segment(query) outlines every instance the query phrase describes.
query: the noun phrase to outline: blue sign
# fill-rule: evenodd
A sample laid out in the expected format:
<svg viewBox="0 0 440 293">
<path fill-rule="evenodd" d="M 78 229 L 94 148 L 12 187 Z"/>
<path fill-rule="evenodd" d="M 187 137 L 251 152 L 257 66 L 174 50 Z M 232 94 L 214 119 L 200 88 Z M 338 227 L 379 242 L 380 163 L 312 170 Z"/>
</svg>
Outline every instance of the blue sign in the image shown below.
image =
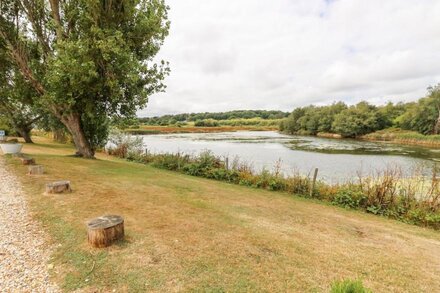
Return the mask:
<svg viewBox="0 0 440 293">
<path fill-rule="evenodd" d="M 4 130 L 0 130 L 0 136 L 5 136 L 5 131 Z"/>
</svg>

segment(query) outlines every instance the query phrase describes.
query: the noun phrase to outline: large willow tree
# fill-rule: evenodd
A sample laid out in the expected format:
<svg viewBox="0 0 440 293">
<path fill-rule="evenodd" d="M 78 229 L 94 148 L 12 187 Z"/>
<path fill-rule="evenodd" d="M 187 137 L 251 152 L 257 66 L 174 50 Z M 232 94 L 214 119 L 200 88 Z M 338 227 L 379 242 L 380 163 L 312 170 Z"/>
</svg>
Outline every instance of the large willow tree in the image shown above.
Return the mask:
<svg viewBox="0 0 440 293">
<path fill-rule="evenodd" d="M 167 7 L 163 0 L 0 0 L 0 42 L 4 43 L 9 57 L 27 82 L 37 93 L 35 102 L 54 116 L 64 125 L 71 134 L 79 156 L 90 158 L 94 156 L 95 150 L 106 140 L 109 118 L 116 116 L 133 116 L 139 108 L 145 107 L 150 95 L 164 89 L 163 80 L 169 69 L 163 61 L 156 63 L 154 59 L 168 33 Z"/>
</svg>

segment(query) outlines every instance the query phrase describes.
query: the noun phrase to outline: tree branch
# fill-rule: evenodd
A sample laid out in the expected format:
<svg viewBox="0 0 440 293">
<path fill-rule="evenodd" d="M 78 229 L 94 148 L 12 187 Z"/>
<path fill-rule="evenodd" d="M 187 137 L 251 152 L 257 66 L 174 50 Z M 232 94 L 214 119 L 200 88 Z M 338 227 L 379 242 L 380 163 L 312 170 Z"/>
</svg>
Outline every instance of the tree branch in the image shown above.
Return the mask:
<svg viewBox="0 0 440 293">
<path fill-rule="evenodd" d="M 48 39 L 47 35 L 44 34 L 42 25 L 36 20 L 38 19 L 42 19 L 42 17 L 39 18 L 37 14 L 39 13 L 38 10 L 39 8 L 37 7 L 38 3 L 36 1 L 32 1 L 32 6 L 31 3 L 27 0 L 21 0 L 23 1 L 19 1 L 19 3 L 23 9 L 30 22 L 39 42 L 41 43 L 43 51 L 43 53 L 47 56 L 51 50 Z M 44 10 L 43 13 L 44 15 Z"/>
<path fill-rule="evenodd" d="M 60 13 L 59 0 L 49 0 L 51 8 L 52 15 L 56 25 L 56 30 L 58 39 L 62 39 L 64 35 L 64 32 L 63 27 L 61 22 Z"/>
<path fill-rule="evenodd" d="M 35 123 L 36 122 L 43 118 L 43 115 L 40 115 L 36 117 L 35 118 L 28 122 L 26 126 L 28 126 L 28 127 Z"/>
<path fill-rule="evenodd" d="M 42 95 L 46 92 L 43 86 L 34 76 L 32 71 L 28 65 L 28 61 L 26 55 L 22 46 L 18 43 L 14 45 L 9 39 L 6 33 L 2 29 L 0 25 L 0 36 L 4 39 L 9 50 L 12 56 L 24 78 L 28 80 L 37 92 Z"/>
</svg>

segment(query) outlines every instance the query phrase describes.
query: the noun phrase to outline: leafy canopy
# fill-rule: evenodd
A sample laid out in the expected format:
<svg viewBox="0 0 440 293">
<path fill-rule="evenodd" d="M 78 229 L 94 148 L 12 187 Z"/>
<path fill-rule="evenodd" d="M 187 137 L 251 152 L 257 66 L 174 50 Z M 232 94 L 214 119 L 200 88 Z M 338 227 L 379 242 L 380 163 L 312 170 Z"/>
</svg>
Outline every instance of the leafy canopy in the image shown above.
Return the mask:
<svg viewBox="0 0 440 293">
<path fill-rule="evenodd" d="M 52 112 L 70 131 L 78 148 L 84 148 L 88 154 L 105 141 L 108 130 L 108 121 L 113 117 L 125 117 L 134 116 L 137 110 L 145 107 L 151 94 L 164 90 L 163 78 L 170 72 L 167 63 L 155 61 L 155 57 L 169 32 L 169 23 L 167 19 L 168 8 L 162 0 L 39 0 L 32 1 L 26 0 L 9 1 L 1 1 L 0 35 L 7 45 L 11 58 L 18 66 L 23 76 L 39 93 L 37 103 Z M 36 47 L 38 54 L 30 55 L 32 47 Z"/>
</svg>

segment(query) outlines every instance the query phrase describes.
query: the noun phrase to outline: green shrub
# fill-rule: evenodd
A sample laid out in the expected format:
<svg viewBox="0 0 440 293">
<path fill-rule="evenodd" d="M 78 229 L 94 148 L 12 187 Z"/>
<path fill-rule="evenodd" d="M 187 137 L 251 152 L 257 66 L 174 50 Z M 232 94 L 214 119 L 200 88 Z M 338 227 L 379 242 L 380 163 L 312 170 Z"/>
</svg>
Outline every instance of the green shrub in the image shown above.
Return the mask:
<svg viewBox="0 0 440 293">
<path fill-rule="evenodd" d="M 218 122 L 218 121 L 211 119 L 206 119 L 204 120 L 199 120 L 195 121 L 194 126 L 197 127 L 217 127 L 221 125 Z"/>
<path fill-rule="evenodd" d="M 8 136 L 12 136 L 17 134 L 12 130 L 12 128 L 7 121 L 3 121 L 0 117 L 0 130 L 4 130 L 5 131 L 5 135 Z"/>
<path fill-rule="evenodd" d="M 255 187 L 260 188 L 266 189 L 268 187 L 270 179 L 272 177 L 269 171 L 265 169 L 263 169 L 259 175 L 256 175 Z"/>
<path fill-rule="evenodd" d="M 337 281 L 332 284 L 330 292 L 333 293 L 371 293 L 372 291 L 364 287 L 361 281 L 357 280 L 344 280 L 340 281 Z"/>
<path fill-rule="evenodd" d="M 192 176 L 206 177 L 207 171 L 208 173 L 209 168 L 208 168 L 202 164 L 198 163 L 192 163 L 185 165 L 183 168 L 184 173 L 185 173 Z"/>
<path fill-rule="evenodd" d="M 269 181 L 269 190 L 275 191 L 286 190 L 286 188 L 287 184 L 285 179 L 281 177 L 272 177 Z"/>
<path fill-rule="evenodd" d="M 223 168 L 216 168 L 214 169 L 208 170 L 205 175 L 207 175 L 205 177 L 221 181 L 225 181 L 233 183 L 238 183 L 239 179 L 239 173 L 235 170 L 227 170 Z"/>
<path fill-rule="evenodd" d="M 425 222 L 426 226 L 431 227 L 435 229 L 440 229 L 440 214 L 438 214 L 430 212 L 425 215 Z"/>
<path fill-rule="evenodd" d="M 143 141 L 141 137 L 135 137 L 127 134 L 121 131 L 116 128 L 112 128 L 109 133 L 107 151 L 111 155 L 113 155 L 122 158 L 126 158 L 130 156 L 136 155 L 140 155 L 143 150 Z"/>
<path fill-rule="evenodd" d="M 420 208 L 416 208 L 408 212 L 407 218 L 408 218 L 410 223 L 418 225 L 430 227 L 436 229 L 440 229 L 440 214 L 431 212 Z"/>
<path fill-rule="evenodd" d="M 189 158 L 187 155 L 175 154 L 163 154 L 159 155 L 156 155 L 154 159 L 153 160 L 153 166 L 158 167 L 163 169 L 174 170 L 172 171 L 178 170 L 188 162 Z"/>
<path fill-rule="evenodd" d="M 286 178 L 286 191 L 293 194 L 300 195 L 308 195 L 310 190 L 310 180 L 308 177 L 300 176 L 298 173 Z"/>
<path fill-rule="evenodd" d="M 367 199 L 363 194 L 362 192 L 353 190 L 345 189 L 341 189 L 343 190 L 338 191 L 334 199 L 332 200 L 332 204 L 340 206 L 346 208 L 351 208 L 356 209 L 363 206 L 367 200 Z"/>
</svg>

